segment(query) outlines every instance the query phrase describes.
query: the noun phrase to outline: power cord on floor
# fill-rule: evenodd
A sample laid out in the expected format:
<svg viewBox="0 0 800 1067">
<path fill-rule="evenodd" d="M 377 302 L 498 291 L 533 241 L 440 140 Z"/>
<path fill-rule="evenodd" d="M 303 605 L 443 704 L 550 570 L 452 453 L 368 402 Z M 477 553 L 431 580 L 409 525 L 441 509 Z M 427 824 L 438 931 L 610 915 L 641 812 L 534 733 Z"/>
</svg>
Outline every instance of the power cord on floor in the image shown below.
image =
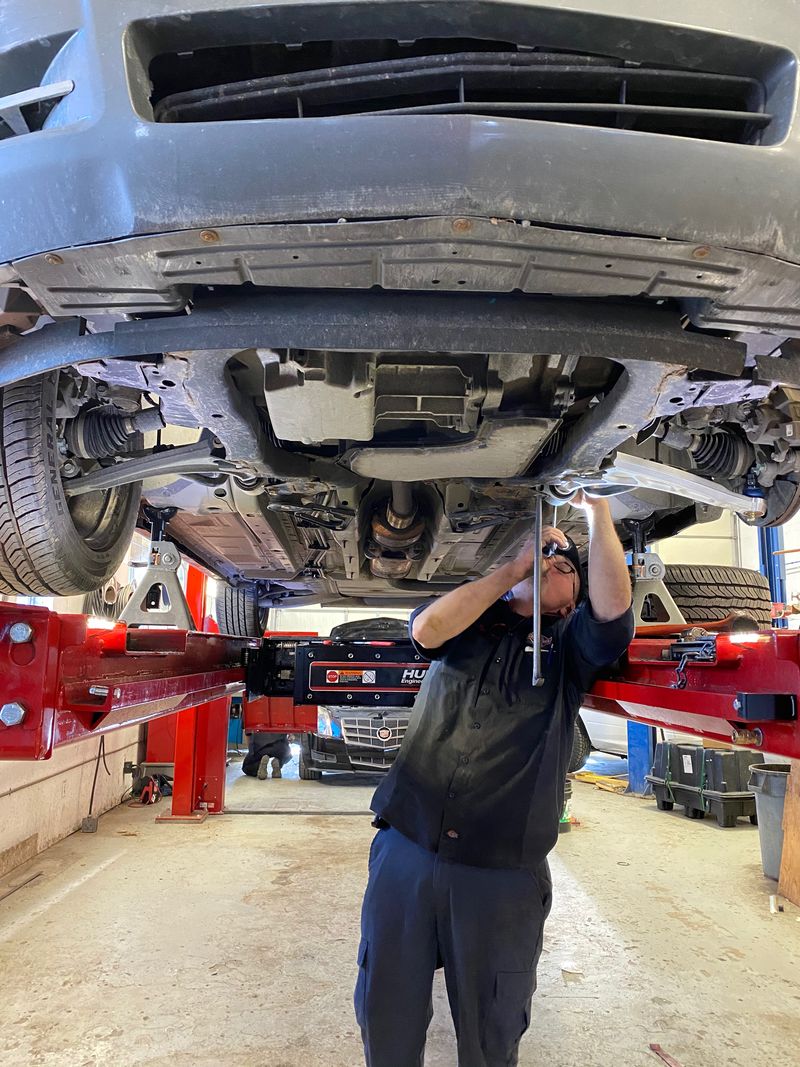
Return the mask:
<svg viewBox="0 0 800 1067">
<path fill-rule="evenodd" d="M 85 833 L 93 833 L 97 831 L 98 827 L 98 818 L 92 814 L 98 773 L 101 759 L 105 770 L 108 776 L 112 776 L 107 764 L 105 756 L 105 735 L 101 735 L 98 752 L 96 761 L 90 797 L 88 815 L 82 820 L 81 827 L 81 831 Z"/>
</svg>

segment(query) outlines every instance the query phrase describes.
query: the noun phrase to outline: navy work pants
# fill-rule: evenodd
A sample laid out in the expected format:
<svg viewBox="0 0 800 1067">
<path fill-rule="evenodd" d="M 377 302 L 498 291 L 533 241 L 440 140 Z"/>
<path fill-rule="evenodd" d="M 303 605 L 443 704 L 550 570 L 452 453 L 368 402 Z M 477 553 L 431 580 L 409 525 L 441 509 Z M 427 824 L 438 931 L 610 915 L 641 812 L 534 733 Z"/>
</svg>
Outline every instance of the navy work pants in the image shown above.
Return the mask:
<svg viewBox="0 0 800 1067">
<path fill-rule="evenodd" d="M 530 1023 L 530 1007 L 542 945 L 543 927 L 551 904 L 551 881 L 546 860 L 536 872 L 475 867 L 445 862 L 392 828 L 377 832 L 370 851 L 369 878 L 363 905 L 355 1004 L 356 1016 L 362 1032 L 367 1067 L 422 1067 L 428 1025 L 432 1016 L 432 982 L 435 969 L 443 965 L 449 1002 L 457 1036 L 459 1067 L 516 1067 L 519 1041 Z"/>
<path fill-rule="evenodd" d="M 289 741 L 285 733 L 263 732 L 253 732 L 249 737 L 248 751 L 243 760 L 242 767 L 243 773 L 253 777 L 257 775 L 258 770 L 261 759 L 265 756 L 278 759 L 283 767 L 292 759 Z"/>
</svg>

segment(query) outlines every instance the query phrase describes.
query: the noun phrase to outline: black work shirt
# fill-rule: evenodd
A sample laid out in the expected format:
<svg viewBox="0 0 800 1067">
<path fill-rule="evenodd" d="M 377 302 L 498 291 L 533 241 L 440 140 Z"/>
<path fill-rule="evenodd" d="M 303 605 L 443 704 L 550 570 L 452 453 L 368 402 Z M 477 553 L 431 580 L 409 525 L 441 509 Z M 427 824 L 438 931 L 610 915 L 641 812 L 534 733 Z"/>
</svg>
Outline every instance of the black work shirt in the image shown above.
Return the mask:
<svg viewBox="0 0 800 1067">
<path fill-rule="evenodd" d="M 372 799 L 371 810 L 407 837 L 449 861 L 484 867 L 508 868 L 537 867 L 556 843 L 576 717 L 583 697 L 602 667 L 618 658 L 630 642 L 634 628 L 631 610 L 610 623 L 596 620 L 586 600 L 566 619 L 543 620 L 542 645 L 543 686 L 532 687 L 531 619 L 519 616 L 501 599 L 466 630 L 434 651 L 415 645 L 420 654 L 433 662 L 421 687 L 399 756 Z M 410 624 L 424 606 L 412 613 Z"/>
</svg>

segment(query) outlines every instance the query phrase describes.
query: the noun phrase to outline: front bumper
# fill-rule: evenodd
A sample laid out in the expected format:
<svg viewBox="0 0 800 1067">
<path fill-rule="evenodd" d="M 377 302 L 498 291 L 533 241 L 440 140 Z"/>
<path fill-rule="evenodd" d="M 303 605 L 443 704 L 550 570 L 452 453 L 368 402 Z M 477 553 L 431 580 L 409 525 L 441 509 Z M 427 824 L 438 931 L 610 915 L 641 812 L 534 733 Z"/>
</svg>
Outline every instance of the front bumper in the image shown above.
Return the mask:
<svg viewBox="0 0 800 1067">
<path fill-rule="evenodd" d="M 161 125 L 146 118 L 148 36 L 167 26 L 172 37 L 191 30 L 193 14 L 183 0 L 84 0 L 8 1 L 0 43 L 13 61 L 21 42 L 65 38 L 46 80 L 72 80 L 76 88 L 56 106 L 42 131 L 0 141 L 0 198 L 8 224 L 0 238 L 0 261 L 7 262 L 44 251 L 166 231 L 252 223 L 453 215 L 511 218 L 596 231 L 650 235 L 768 254 L 800 263 L 800 149 L 793 98 L 788 135 L 773 147 L 759 147 L 632 132 L 628 130 L 463 115 L 259 120 Z M 484 3 L 342 3 L 232 6 L 229 0 L 204 0 L 203 7 L 223 29 L 228 21 L 264 18 L 287 34 L 292 19 L 301 38 L 311 9 L 329 35 L 344 14 L 364 25 L 361 36 L 405 24 L 411 37 L 423 32 L 422 18 L 442 34 L 479 33 L 483 24 L 510 28 L 543 15 L 591 28 L 598 50 L 621 40 L 624 29 L 665 41 L 691 40 L 701 16 L 705 30 L 723 44 L 752 38 L 752 15 L 745 5 L 706 4 L 700 17 L 693 0 L 675 0 L 666 19 L 657 0 L 610 0 L 598 16 L 594 4 L 555 0 L 548 4 L 488 0 Z M 790 66 L 800 51 L 800 26 L 789 5 L 772 0 L 759 8 L 759 44 L 785 50 Z M 0 95 L 15 91 L 0 80 Z"/>
<path fill-rule="evenodd" d="M 308 734 L 309 746 L 308 753 L 311 765 L 316 769 L 326 771 L 346 771 L 358 773 L 378 773 L 387 771 L 392 765 L 399 749 L 387 751 L 366 746 L 347 745 L 343 739 L 318 735 Z"/>
</svg>

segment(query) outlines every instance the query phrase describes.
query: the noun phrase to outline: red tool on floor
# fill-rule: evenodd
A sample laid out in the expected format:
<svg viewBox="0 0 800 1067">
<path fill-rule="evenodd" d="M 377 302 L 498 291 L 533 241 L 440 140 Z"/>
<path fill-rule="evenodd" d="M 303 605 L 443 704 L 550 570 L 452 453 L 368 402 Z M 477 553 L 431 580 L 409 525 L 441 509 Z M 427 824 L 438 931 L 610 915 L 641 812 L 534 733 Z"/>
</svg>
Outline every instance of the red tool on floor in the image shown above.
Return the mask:
<svg viewBox="0 0 800 1067">
<path fill-rule="evenodd" d="M 153 776 L 148 776 L 144 781 L 139 798 L 140 803 L 143 805 L 158 803 L 162 796 L 158 781 Z"/>
<path fill-rule="evenodd" d="M 683 1067 L 680 1063 L 670 1055 L 664 1051 L 659 1044 L 650 1043 L 649 1048 L 669 1067 Z"/>
</svg>

